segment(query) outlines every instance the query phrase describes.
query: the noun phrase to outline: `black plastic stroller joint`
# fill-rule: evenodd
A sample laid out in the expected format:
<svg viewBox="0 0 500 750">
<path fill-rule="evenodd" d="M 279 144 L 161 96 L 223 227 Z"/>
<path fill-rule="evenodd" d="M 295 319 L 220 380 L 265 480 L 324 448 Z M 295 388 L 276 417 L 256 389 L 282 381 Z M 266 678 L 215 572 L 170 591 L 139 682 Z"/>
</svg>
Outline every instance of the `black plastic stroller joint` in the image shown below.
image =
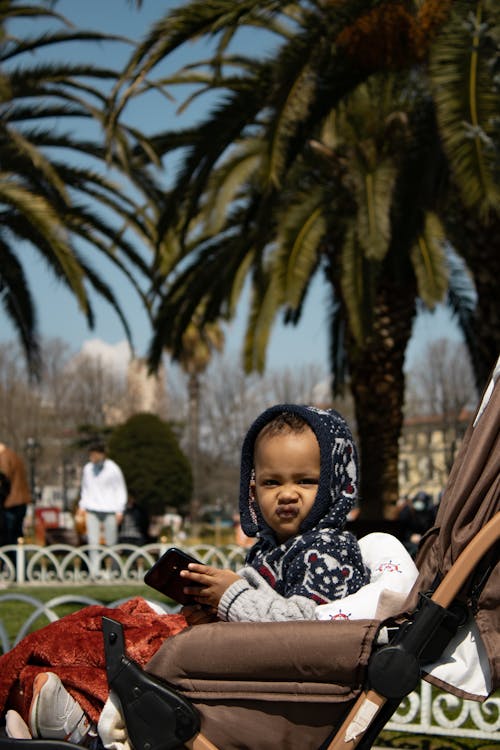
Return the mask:
<svg viewBox="0 0 500 750">
<path fill-rule="evenodd" d="M 119 698 L 125 718 L 129 738 L 134 750 L 175 750 L 183 747 L 185 742 L 198 733 L 200 726 L 199 715 L 194 707 L 185 699 L 171 690 L 166 684 L 145 672 L 132 660 L 125 655 L 122 624 L 104 616 L 102 620 L 108 682 L 109 686 Z"/>
<path fill-rule="evenodd" d="M 390 644 L 381 648 L 373 654 L 368 667 L 368 681 L 371 688 L 388 699 L 401 699 L 416 689 L 420 680 L 423 666 L 434 662 L 441 656 L 444 650 L 457 631 L 458 627 L 464 623 L 467 612 L 466 607 L 455 603 L 448 609 L 436 604 L 429 595 L 420 593 L 418 607 L 411 621 L 403 624 Z"/>
</svg>

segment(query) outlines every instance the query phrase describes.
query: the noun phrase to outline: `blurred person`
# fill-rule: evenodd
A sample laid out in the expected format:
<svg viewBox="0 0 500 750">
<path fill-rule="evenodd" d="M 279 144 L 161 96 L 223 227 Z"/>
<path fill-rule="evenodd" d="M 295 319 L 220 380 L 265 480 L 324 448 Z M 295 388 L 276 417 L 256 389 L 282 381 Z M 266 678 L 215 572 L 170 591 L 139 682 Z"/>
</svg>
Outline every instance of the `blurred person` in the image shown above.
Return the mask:
<svg viewBox="0 0 500 750">
<path fill-rule="evenodd" d="M 21 456 L 2 442 L 0 446 L 0 471 L 1 483 L 0 508 L 1 512 L 0 541 L 1 545 L 17 544 L 19 538 L 23 537 L 23 523 L 28 506 L 32 501 L 25 465 Z"/>
<path fill-rule="evenodd" d="M 99 545 L 102 537 L 106 546 L 114 546 L 118 540 L 118 527 L 122 521 L 128 498 L 125 480 L 122 472 L 117 463 L 107 457 L 105 446 L 101 443 L 95 443 L 89 447 L 89 460 L 83 468 L 80 498 L 76 518 L 77 522 L 81 523 L 84 516 L 86 528 L 88 545 Z M 99 553 L 94 550 L 90 552 L 91 574 L 96 575 L 98 566 Z"/>
<path fill-rule="evenodd" d="M 237 513 L 233 515 L 233 523 L 235 539 L 235 543 L 239 546 L 244 548 L 252 546 L 256 540 L 253 538 L 246 535 L 242 528 L 239 514 Z"/>
<path fill-rule="evenodd" d="M 427 530 L 433 526 L 436 513 L 436 507 L 433 502 L 432 496 L 424 491 L 420 491 L 412 498 L 407 497 L 398 502 L 399 509 L 398 518 L 401 528 L 402 539 L 401 540 L 412 557 L 415 557 L 421 539 Z"/>
<path fill-rule="evenodd" d="M 148 531 L 149 519 L 143 508 L 138 505 L 133 496 L 129 496 L 121 524 L 119 528 L 118 539 L 119 543 L 125 543 L 140 546 L 147 543 L 149 539 Z"/>
</svg>

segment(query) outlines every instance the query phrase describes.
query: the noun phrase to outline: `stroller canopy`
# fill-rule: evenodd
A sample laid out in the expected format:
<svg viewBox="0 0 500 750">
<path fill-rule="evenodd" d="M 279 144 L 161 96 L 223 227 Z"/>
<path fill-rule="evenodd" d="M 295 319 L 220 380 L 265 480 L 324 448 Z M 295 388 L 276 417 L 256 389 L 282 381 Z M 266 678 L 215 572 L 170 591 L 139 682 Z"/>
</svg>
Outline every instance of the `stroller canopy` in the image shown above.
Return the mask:
<svg viewBox="0 0 500 750">
<path fill-rule="evenodd" d="M 467 429 L 463 442 L 453 465 L 438 511 L 435 525 L 426 535 L 422 541 L 416 561 L 419 574 L 408 600 L 408 609 L 415 609 L 419 591 L 433 591 L 477 534 L 499 511 L 500 487 L 500 362 L 499 358 L 474 420 Z M 464 587 L 462 597 L 472 612 L 487 653 L 491 682 L 491 691 L 500 687 L 500 568 L 498 542 L 478 567 Z"/>
</svg>

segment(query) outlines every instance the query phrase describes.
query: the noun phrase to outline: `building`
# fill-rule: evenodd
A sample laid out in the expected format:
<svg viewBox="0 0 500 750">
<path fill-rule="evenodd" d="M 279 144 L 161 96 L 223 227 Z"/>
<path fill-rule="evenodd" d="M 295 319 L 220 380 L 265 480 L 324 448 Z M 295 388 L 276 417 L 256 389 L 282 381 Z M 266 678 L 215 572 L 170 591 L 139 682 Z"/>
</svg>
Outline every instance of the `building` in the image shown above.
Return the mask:
<svg viewBox="0 0 500 750">
<path fill-rule="evenodd" d="M 130 359 L 127 372 L 127 411 L 131 414 L 143 412 L 151 412 L 162 418 L 166 417 L 168 405 L 165 370 L 161 364 L 156 374 L 149 373 L 146 360 L 139 358 Z"/>
<path fill-rule="evenodd" d="M 465 432 L 473 416 L 472 412 L 463 409 L 459 415 L 434 415 L 409 417 L 405 420 L 399 446 L 399 488 L 401 496 L 413 496 L 420 490 L 427 492 L 437 501 L 447 479 Z"/>
</svg>

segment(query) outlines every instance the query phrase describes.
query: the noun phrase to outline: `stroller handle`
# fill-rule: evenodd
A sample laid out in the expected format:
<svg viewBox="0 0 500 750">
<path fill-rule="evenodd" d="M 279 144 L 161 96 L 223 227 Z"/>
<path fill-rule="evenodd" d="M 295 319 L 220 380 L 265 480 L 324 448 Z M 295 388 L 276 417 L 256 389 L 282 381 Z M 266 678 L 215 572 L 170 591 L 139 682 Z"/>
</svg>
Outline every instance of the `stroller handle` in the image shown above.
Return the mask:
<svg viewBox="0 0 500 750">
<path fill-rule="evenodd" d="M 495 543 L 500 540 L 500 512 L 497 512 L 490 520 L 478 533 L 461 553 L 431 597 L 432 602 L 446 609 L 453 601 L 481 559 Z M 372 689 L 364 689 L 333 739 L 327 747 L 327 750 L 352 750 L 362 743 L 365 732 L 380 713 L 389 699 Z"/>
<path fill-rule="evenodd" d="M 497 512 L 471 541 L 459 556 L 431 597 L 433 602 L 443 607 L 448 607 L 457 595 L 467 579 L 487 550 L 491 548 L 496 541 L 500 540 L 500 512 Z"/>
</svg>

